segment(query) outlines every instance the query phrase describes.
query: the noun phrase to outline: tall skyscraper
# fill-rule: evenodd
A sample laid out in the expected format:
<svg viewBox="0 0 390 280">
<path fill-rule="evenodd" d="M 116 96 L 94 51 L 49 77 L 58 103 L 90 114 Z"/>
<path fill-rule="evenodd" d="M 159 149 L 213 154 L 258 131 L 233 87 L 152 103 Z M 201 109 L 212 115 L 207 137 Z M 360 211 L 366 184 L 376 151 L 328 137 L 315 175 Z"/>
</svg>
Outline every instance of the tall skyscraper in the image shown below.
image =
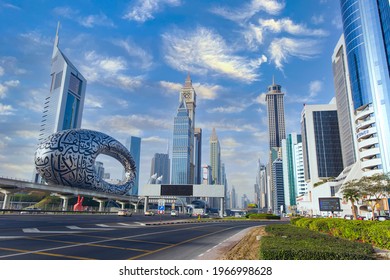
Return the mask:
<svg viewBox="0 0 390 280">
<path fill-rule="evenodd" d="M 308 189 L 305 179 L 304 165 L 303 154 L 302 142 L 295 144 L 294 147 L 294 173 L 296 190 L 296 194 L 297 196 L 301 196 L 307 193 Z"/>
<path fill-rule="evenodd" d="M 194 141 L 195 139 L 194 148 L 194 169 L 195 174 L 194 183 L 197 184 L 201 184 L 202 182 L 202 129 L 200 128 L 195 128 L 194 135 Z"/>
<path fill-rule="evenodd" d="M 230 206 L 229 204 L 230 209 L 233 209 L 237 207 L 237 197 L 234 186 L 232 186 L 232 189 L 230 191 Z"/>
<path fill-rule="evenodd" d="M 277 158 L 272 164 L 272 179 L 274 188 L 273 203 L 273 211 L 274 213 L 278 213 L 285 212 L 285 196 L 284 192 L 283 171 L 283 161 L 281 158 Z"/>
<path fill-rule="evenodd" d="M 171 184 L 192 184 L 191 177 L 191 145 L 193 138 L 191 137 L 192 133 L 191 124 L 191 120 L 189 116 L 187 107 L 185 102 L 182 100 L 178 108 L 177 113 L 174 119 L 173 141 L 172 152 L 172 171 Z"/>
<path fill-rule="evenodd" d="M 296 198 L 297 194 L 296 189 L 296 181 L 294 169 L 295 162 L 294 151 L 294 146 L 301 142 L 301 135 L 296 133 L 292 133 L 287 135 L 287 139 L 283 139 L 282 142 L 283 164 L 283 177 L 284 185 L 285 203 L 286 207 L 296 205 Z"/>
<path fill-rule="evenodd" d="M 201 130 L 195 131 L 195 123 L 196 101 L 196 93 L 192 85 L 192 81 L 189 72 L 188 74 L 183 87 L 180 92 L 179 102 L 185 101 L 188 112 L 188 115 L 191 121 L 190 150 L 190 182 L 194 183 L 197 176 L 201 170 L 201 162 L 196 162 L 199 158 L 199 154 L 201 154 Z M 196 133 L 196 138 L 194 137 Z"/>
<path fill-rule="evenodd" d="M 170 182 L 170 163 L 169 154 L 159 153 L 155 153 L 151 163 L 151 169 L 150 176 L 156 174 L 157 178 L 159 178 L 162 176 L 161 184 L 169 184 Z"/>
<path fill-rule="evenodd" d="M 57 131 L 76 128 L 80 128 L 81 124 L 82 118 L 87 81 L 83 76 L 71 62 L 62 52 L 59 48 L 59 24 L 58 24 L 51 61 L 51 80 L 50 91 L 44 101 L 44 106 L 40 130 L 39 137 L 39 141 L 41 141 Z"/>
<path fill-rule="evenodd" d="M 97 177 L 102 179 L 103 178 L 104 178 L 105 169 L 103 163 L 99 161 L 95 161 L 95 171 L 97 175 Z"/>
<path fill-rule="evenodd" d="M 262 208 L 268 208 L 268 204 L 267 200 L 268 192 L 267 193 L 268 185 L 268 178 L 267 173 L 266 166 L 260 163 L 260 161 L 259 160 L 258 173 L 259 171 L 258 178 L 258 183 L 260 191 L 260 203 L 259 207 Z"/>
<path fill-rule="evenodd" d="M 302 112 L 301 117 L 302 140 L 304 157 L 305 175 L 306 182 L 316 183 L 326 178 L 333 177 L 337 177 L 343 169 L 342 154 L 341 155 L 340 137 L 338 124 L 337 109 L 336 104 L 326 104 L 324 105 L 305 105 Z"/>
<path fill-rule="evenodd" d="M 354 114 L 354 110 L 350 87 L 350 80 L 348 68 L 344 37 L 342 34 L 334 50 L 332 58 L 332 62 L 334 82 L 337 109 L 339 126 L 342 155 L 344 168 L 348 167 L 356 162 L 357 144 L 355 135 Z"/>
<path fill-rule="evenodd" d="M 214 127 L 210 138 L 210 163 L 212 170 L 212 174 L 213 184 L 221 184 L 221 158 L 220 145 L 216 131 Z"/>
<path fill-rule="evenodd" d="M 278 147 L 282 147 L 282 139 L 285 139 L 285 129 L 284 106 L 284 93 L 282 93 L 280 85 L 275 84 L 273 79 L 273 84 L 268 87 L 268 92 L 266 95 L 267 108 L 268 116 L 269 142 L 269 148 Z"/>
<path fill-rule="evenodd" d="M 343 23 L 346 50 L 351 86 L 351 93 L 354 107 L 356 130 L 359 151 L 358 158 L 361 162 L 362 176 L 368 176 L 378 172 L 390 172 L 390 146 L 388 142 L 390 138 L 390 23 L 390 15 L 389 0 L 378 0 L 374 1 L 360 0 L 340 0 L 341 12 Z"/>
<path fill-rule="evenodd" d="M 135 180 L 133 188 L 130 190 L 129 194 L 132 195 L 138 195 L 139 183 L 140 164 L 141 146 L 141 138 L 133 136 L 132 136 L 126 140 L 126 146 L 130 152 L 135 162 L 136 168 L 136 180 Z"/>
</svg>

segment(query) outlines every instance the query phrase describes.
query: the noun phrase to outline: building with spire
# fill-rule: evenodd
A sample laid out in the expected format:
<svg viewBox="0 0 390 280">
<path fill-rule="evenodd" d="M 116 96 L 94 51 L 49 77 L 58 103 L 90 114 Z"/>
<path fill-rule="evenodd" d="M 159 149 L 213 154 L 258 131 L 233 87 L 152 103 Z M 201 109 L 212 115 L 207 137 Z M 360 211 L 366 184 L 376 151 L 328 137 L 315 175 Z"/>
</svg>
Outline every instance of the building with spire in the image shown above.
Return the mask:
<svg viewBox="0 0 390 280">
<path fill-rule="evenodd" d="M 69 129 L 81 128 L 85 96 L 87 81 L 67 57 L 63 53 L 59 48 L 59 33 L 60 23 L 58 23 L 54 42 L 53 51 L 51 61 L 51 68 L 50 73 L 51 79 L 49 92 L 44 100 L 43 107 L 43 111 L 38 139 L 39 143 L 52 134 L 59 131 Z M 42 179 L 34 168 L 33 177 L 33 182 L 41 182 Z"/>
<path fill-rule="evenodd" d="M 193 146 L 193 142 L 190 141 L 193 140 L 192 133 L 191 119 L 190 119 L 188 110 L 185 102 L 182 99 L 177 110 L 177 113 L 174 119 L 173 142 L 172 149 L 172 169 L 171 184 L 192 184 L 191 177 L 191 147 Z"/>
<path fill-rule="evenodd" d="M 210 163 L 212 170 L 212 178 L 213 184 L 221 184 L 221 158 L 220 145 L 216 131 L 214 127 L 210 138 Z"/>
<path fill-rule="evenodd" d="M 43 140 L 55 132 L 68 129 L 80 128 L 81 125 L 84 103 L 87 81 L 72 63 L 63 53 L 59 48 L 59 30 L 60 24 L 58 23 L 54 44 L 51 62 L 51 68 L 50 73 L 51 77 L 50 90 L 44 101 L 44 106 L 39 136 L 39 141 Z"/>
<path fill-rule="evenodd" d="M 273 84 L 268 87 L 268 92 L 266 95 L 267 108 L 268 118 L 269 140 L 269 148 L 278 147 L 282 147 L 282 139 L 286 139 L 285 128 L 284 103 L 284 94 L 281 90 L 281 86 L 275 83 L 273 78 Z"/>
</svg>

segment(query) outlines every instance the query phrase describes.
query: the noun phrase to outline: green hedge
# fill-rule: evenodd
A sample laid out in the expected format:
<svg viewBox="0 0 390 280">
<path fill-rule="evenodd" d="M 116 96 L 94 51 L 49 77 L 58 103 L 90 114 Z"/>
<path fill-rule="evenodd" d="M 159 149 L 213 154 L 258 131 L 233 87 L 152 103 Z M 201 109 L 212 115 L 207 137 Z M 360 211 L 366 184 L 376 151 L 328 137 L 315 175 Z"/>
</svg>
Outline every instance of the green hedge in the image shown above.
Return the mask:
<svg viewBox="0 0 390 280">
<path fill-rule="evenodd" d="M 291 220 L 291 223 L 296 226 L 312 230 L 330 234 L 337 237 L 341 237 L 350 240 L 364 242 L 373 244 L 375 246 L 385 249 L 390 249 L 390 221 L 379 222 L 379 221 L 333 219 L 299 218 Z"/>
<path fill-rule="evenodd" d="M 290 225 L 271 225 L 266 227 L 266 231 L 271 235 L 262 237 L 260 249 L 260 258 L 267 260 L 361 260 L 374 259 L 373 255 L 374 251 L 370 244 L 360 243 L 342 239 Z"/>
<path fill-rule="evenodd" d="M 250 219 L 280 219 L 280 216 L 274 215 L 275 214 L 261 213 L 257 213 L 255 214 L 247 214 L 246 217 Z"/>
</svg>

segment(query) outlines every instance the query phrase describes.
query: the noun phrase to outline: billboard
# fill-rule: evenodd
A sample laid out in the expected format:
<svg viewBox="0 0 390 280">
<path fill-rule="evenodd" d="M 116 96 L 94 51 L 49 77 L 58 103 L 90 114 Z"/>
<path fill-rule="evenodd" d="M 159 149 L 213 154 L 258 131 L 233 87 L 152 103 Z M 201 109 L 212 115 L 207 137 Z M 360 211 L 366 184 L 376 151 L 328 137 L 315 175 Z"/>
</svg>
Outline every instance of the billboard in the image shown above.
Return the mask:
<svg viewBox="0 0 390 280">
<path fill-rule="evenodd" d="M 161 195 L 164 196 L 192 196 L 193 194 L 193 185 L 161 185 Z"/>
<path fill-rule="evenodd" d="M 332 212 L 337 211 L 341 211 L 340 202 L 340 198 L 336 197 L 330 197 L 328 198 L 319 198 L 319 205 L 320 211 L 328 211 Z"/>
</svg>

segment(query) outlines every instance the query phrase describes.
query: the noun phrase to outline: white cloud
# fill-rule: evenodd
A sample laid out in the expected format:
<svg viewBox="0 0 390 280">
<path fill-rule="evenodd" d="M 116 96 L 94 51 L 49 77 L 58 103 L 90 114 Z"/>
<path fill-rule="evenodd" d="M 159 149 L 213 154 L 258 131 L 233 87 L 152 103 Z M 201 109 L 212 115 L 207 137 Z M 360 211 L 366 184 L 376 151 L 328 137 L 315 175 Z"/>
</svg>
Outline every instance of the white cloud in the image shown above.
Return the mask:
<svg viewBox="0 0 390 280">
<path fill-rule="evenodd" d="M 52 39 L 43 35 L 38 31 L 35 31 L 37 30 L 26 33 L 24 33 L 20 34 L 20 36 L 28 41 L 28 44 L 32 44 L 40 46 L 51 46 L 52 44 Z"/>
<path fill-rule="evenodd" d="M 261 93 L 259 96 L 258 95 L 254 101 L 255 103 L 265 106 L 267 105 L 266 98 L 266 93 Z"/>
<path fill-rule="evenodd" d="M 218 107 L 211 109 L 207 110 L 208 113 L 239 113 L 245 110 L 247 108 L 243 106 L 228 106 L 226 107 Z"/>
<path fill-rule="evenodd" d="M 325 22 L 325 20 L 324 15 L 320 14 L 322 15 L 313 15 L 311 19 L 312 23 L 317 25 Z"/>
<path fill-rule="evenodd" d="M 115 27 L 115 26 L 111 19 L 108 18 L 105 14 L 101 13 L 99 14 L 93 15 L 89 15 L 85 17 L 80 17 L 79 20 L 78 20 L 81 25 L 88 28 L 91 28 L 95 26 L 102 26 L 111 27 Z"/>
<path fill-rule="evenodd" d="M 87 95 L 85 99 L 84 106 L 87 108 L 99 108 L 99 109 L 103 108 L 103 101 L 98 98 L 95 96 L 91 95 Z"/>
<path fill-rule="evenodd" d="M 13 115 L 15 110 L 11 105 L 8 105 L 0 103 L 0 115 Z"/>
<path fill-rule="evenodd" d="M 319 53 L 319 48 L 318 46 L 319 42 L 315 40 L 305 39 L 295 39 L 283 37 L 284 38 L 278 38 L 273 40 L 269 47 L 269 52 L 273 61 L 278 69 L 283 69 L 283 63 L 287 61 L 290 56 L 297 57 L 303 59 L 307 59 L 311 58 L 315 56 Z"/>
<path fill-rule="evenodd" d="M 136 45 L 132 40 L 128 38 L 128 39 L 124 40 L 120 40 L 114 41 L 114 45 L 115 44 L 121 47 L 126 50 L 127 54 L 132 58 L 132 63 L 138 68 L 140 68 L 146 70 L 151 68 L 153 64 L 153 57 L 141 47 Z"/>
<path fill-rule="evenodd" d="M 323 87 L 323 82 L 319 80 L 314 80 L 316 81 L 311 81 L 309 85 L 309 93 L 311 97 L 313 97 L 317 96 L 318 93 L 322 91 Z"/>
<path fill-rule="evenodd" d="M 269 14 L 275 15 L 279 13 L 284 7 L 284 3 L 279 2 L 275 0 L 251 0 L 250 3 L 246 3 L 244 6 L 234 9 L 230 9 L 223 7 L 214 8 L 210 11 L 225 18 L 239 23 L 247 20 L 251 18 L 256 14 L 261 11 L 263 11 Z"/>
<path fill-rule="evenodd" d="M 0 66 L 0 77 L 4 75 L 5 72 L 3 67 Z"/>
<path fill-rule="evenodd" d="M 154 19 L 154 14 L 159 12 L 163 10 L 164 6 L 173 6 L 173 7 L 182 5 L 180 0 L 137 0 L 128 10 L 122 18 L 135 21 L 142 23 L 148 20 Z"/>
<path fill-rule="evenodd" d="M 7 56 L 8 57 L 0 57 L 0 64 L 2 65 L 1 67 L 3 70 L 3 74 L 6 73 L 11 73 L 16 75 L 25 74 L 27 71 L 24 69 L 20 68 L 17 66 L 18 62 L 16 58 Z"/>
<path fill-rule="evenodd" d="M 181 30 L 175 30 L 170 33 L 163 34 L 163 43 L 165 54 L 164 58 L 171 67 L 180 71 L 188 71 L 202 75 L 215 73 L 246 82 L 252 82 L 258 79 L 257 69 L 261 66 L 260 65 L 267 60 L 265 56 L 255 60 L 251 60 L 234 54 L 232 49 L 220 35 L 204 27 L 199 27 L 189 33 Z"/>
<path fill-rule="evenodd" d="M 212 100 L 216 99 L 218 94 L 223 88 L 222 86 L 210 84 L 192 83 L 193 87 L 199 99 L 205 99 Z M 183 86 L 182 84 L 165 81 L 160 81 L 159 84 L 162 88 L 166 90 L 169 94 L 178 94 L 182 88 Z"/>
<path fill-rule="evenodd" d="M 233 138 L 231 137 L 227 137 L 229 138 L 225 138 L 221 139 L 221 147 L 228 148 L 236 148 L 242 146 L 242 144 L 238 142 Z"/>
<path fill-rule="evenodd" d="M 333 26 L 334 26 L 338 29 L 341 30 L 343 29 L 343 25 L 341 15 L 337 14 L 332 20 L 331 22 Z"/>
<path fill-rule="evenodd" d="M 34 130 L 19 130 L 15 131 L 16 135 L 22 138 L 27 139 L 31 139 L 35 140 L 38 139 L 39 135 L 39 130 L 38 132 L 35 128 Z"/>
<path fill-rule="evenodd" d="M 0 99 L 1 99 L 5 98 L 9 89 L 9 88 L 13 88 L 19 86 L 20 82 L 19 80 L 10 80 L 8 81 L 3 82 L 5 83 L 0 83 Z"/>
<path fill-rule="evenodd" d="M 141 76 L 131 76 L 124 73 L 128 69 L 126 60 L 121 57 L 108 57 L 97 54 L 95 51 L 90 51 L 85 54 L 85 64 L 80 67 L 82 72 L 88 81 L 89 82 L 96 82 L 101 83 L 108 86 L 114 87 L 118 87 L 123 89 L 132 91 L 142 85 L 143 77 Z"/>
<path fill-rule="evenodd" d="M 308 29 L 305 25 L 299 24 L 294 23 L 291 19 L 287 18 L 284 18 L 279 20 L 271 19 L 266 19 L 268 20 L 260 19 L 259 22 L 260 26 L 265 30 L 268 30 L 274 33 L 277 33 L 286 32 L 293 35 L 299 35 L 322 36 L 326 36 L 327 32 L 321 29 Z"/>
<path fill-rule="evenodd" d="M 22 106 L 26 108 L 31 111 L 38 113 L 42 113 L 43 109 L 43 103 L 42 101 L 44 97 L 48 95 L 49 90 L 46 88 L 40 88 L 38 89 L 33 89 L 29 91 L 29 93 L 28 97 L 23 100 L 20 104 Z"/>
</svg>

